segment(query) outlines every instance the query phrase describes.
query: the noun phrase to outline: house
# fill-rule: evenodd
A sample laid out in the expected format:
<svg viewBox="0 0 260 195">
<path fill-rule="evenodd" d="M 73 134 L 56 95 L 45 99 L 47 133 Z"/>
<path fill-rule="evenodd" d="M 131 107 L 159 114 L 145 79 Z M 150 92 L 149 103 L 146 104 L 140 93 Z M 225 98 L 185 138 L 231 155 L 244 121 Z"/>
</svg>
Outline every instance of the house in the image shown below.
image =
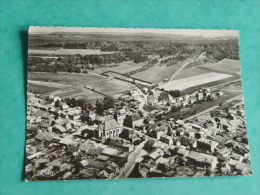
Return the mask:
<svg viewBox="0 0 260 195">
<path fill-rule="evenodd" d="M 67 129 L 60 125 L 56 124 L 53 126 L 53 132 L 63 133 L 67 131 Z"/>
<path fill-rule="evenodd" d="M 68 110 L 69 108 L 69 107 L 66 103 L 60 102 L 59 103 L 59 107 L 63 110 Z"/>
<path fill-rule="evenodd" d="M 181 104 L 183 107 L 188 105 L 189 103 L 189 101 L 188 100 L 184 100 Z"/>
<path fill-rule="evenodd" d="M 182 120 L 178 119 L 176 122 L 176 124 L 180 125 L 178 126 L 183 126 L 185 122 Z"/>
<path fill-rule="evenodd" d="M 101 140 L 105 140 L 109 138 L 118 137 L 121 132 L 122 128 L 119 125 L 115 119 L 107 119 L 109 120 L 105 120 L 103 123 L 99 124 L 98 128 L 94 130 L 94 137 L 97 139 Z"/>
<path fill-rule="evenodd" d="M 160 141 L 165 143 L 169 145 L 172 145 L 173 143 L 172 137 L 165 135 L 161 135 L 160 137 Z"/>
<path fill-rule="evenodd" d="M 237 161 L 242 162 L 244 158 L 242 155 L 236 153 L 232 153 L 231 156 L 232 159 Z"/>
<path fill-rule="evenodd" d="M 124 120 L 124 125 L 131 128 L 140 127 L 144 124 L 143 123 L 144 119 L 138 114 L 140 113 L 135 113 L 132 115 L 125 116 L 127 117 Z"/>
<path fill-rule="evenodd" d="M 198 99 L 196 96 L 192 96 L 189 100 L 190 105 L 191 104 L 195 103 Z"/>
<path fill-rule="evenodd" d="M 152 159 L 152 160 L 156 160 L 163 156 L 164 155 L 164 151 L 163 150 L 158 148 L 159 149 L 157 149 L 151 153 L 147 155 L 149 156 L 148 157 Z"/>
<path fill-rule="evenodd" d="M 109 159 L 109 157 L 101 154 L 99 155 L 98 155 L 96 159 L 103 162 L 107 162 Z"/>
<path fill-rule="evenodd" d="M 197 140 L 197 148 L 200 149 L 208 151 L 212 153 L 212 151 L 213 153 L 215 149 L 219 144 L 219 143 L 205 138 L 201 138 Z"/>
<path fill-rule="evenodd" d="M 169 102 L 173 104 L 177 103 L 179 101 L 175 98 L 173 98 L 170 94 L 169 96 Z"/>
<path fill-rule="evenodd" d="M 184 97 L 178 97 L 177 100 L 177 102 L 182 102 L 184 99 Z"/>
<path fill-rule="evenodd" d="M 197 93 L 197 99 L 199 100 L 203 100 L 204 96 L 203 93 Z"/>
<path fill-rule="evenodd" d="M 181 143 L 181 145 L 182 145 L 186 147 L 193 148 L 197 148 L 197 140 L 195 139 L 184 136 L 183 136 L 179 139 Z"/>
<path fill-rule="evenodd" d="M 189 100 L 190 99 L 190 95 L 185 95 L 184 98 L 185 100 Z"/>
<path fill-rule="evenodd" d="M 122 127 L 124 123 L 124 119 L 126 118 L 126 110 L 124 109 L 117 109 L 114 114 L 114 118 L 121 127 Z"/>
<path fill-rule="evenodd" d="M 217 91 L 217 96 L 223 96 L 225 94 L 223 92 L 219 91 L 218 93 Z"/>
<path fill-rule="evenodd" d="M 217 157 L 202 153 L 199 153 L 194 151 L 190 151 L 187 155 L 186 157 L 190 162 L 192 164 L 196 166 L 203 167 L 203 168 L 206 167 L 211 169 L 211 170 L 215 169 L 218 162 L 217 159 Z"/>
<path fill-rule="evenodd" d="M 173 155 L 177 155 L 181 157 L 184 157 L 188 155 L 189 151 L 181 147 L 174 147 L 172 145 L 169 149 L 169 150 Z"/>
<path fill-rule="evenodd" d="M 230 166 L 232 168 L 239 171 L 243 174 L 245 175 L 249 175 L 252 174 L 252 169 L 250 164 L 242 163 L 242 162 L 231 159 L 230 160 L 228 163 Z"/>
<path fill-rule="evenodd" d="M 119 152 L 118 150 L 111 148 L 104 148 L 101 153 L 102 155 L 109 156 L 117 156 Z"/>
<path fill-rule="evenodd" d="M 45 154 L 45 152 L 44 154 L 41 150 L 40 152 L 35 153 L 29 156 L 27 156 L 28 161 L 29 160 L 33 160 L 31 159 L 37 158 Z"/>
</svg>

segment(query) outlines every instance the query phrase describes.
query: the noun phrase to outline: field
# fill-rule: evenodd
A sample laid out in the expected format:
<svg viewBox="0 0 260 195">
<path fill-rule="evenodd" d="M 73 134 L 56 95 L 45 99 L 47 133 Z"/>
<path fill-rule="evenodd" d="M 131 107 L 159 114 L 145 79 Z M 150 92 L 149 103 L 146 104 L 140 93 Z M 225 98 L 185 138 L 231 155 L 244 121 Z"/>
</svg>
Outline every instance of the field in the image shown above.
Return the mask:
<svg viewBox="0 0 260 195">
<path fill-rule="evenodd" d="M 109 66 L 100 68 L 100 67 L 95 69 L 95 70 L 90 71 L 92 72 L 96 72 L 94 73 L 102 74 L 103 72 L 112 71 L 113 71 L 124 74 L 124 73 L 128 73 L 135 70 L 139 69 L 143 65 L 142 63 L 138 64 L 135 63 L 131 61 L 127 62 L 124 62 L 112 65 L 113 66 Z"/>
<path fill-rule="evenodd" d="M 183 62 L 178 63 L 171 66 L 161 65 L 156 65 L 144 71 L 137 73 L 131 76 L 133 77 L 151 82 L 155 84 L 162 82 L 166 79 L 170 79 L 174 73 L 178 71 L 186 62 L 187 61 L 183 61 Z"/>
<path fill-rule="evenodd" d="M 31 54 L 50 55 L 74 55 L 78 54 L 83 55 L 97 55 L 108 54 L 112 54 L 115 52 L 101 52 L 101 50 L 97 49 L 29 49 L 28 52 L 29 56 Z"/>
<path fill-rule="evenodd" d="M 40 94 L 51 92 L 58 90 L 60 89 L 56 88 L 50 87 L 45 86 L 37 85 L 29 83 L 28 82 L 27 87 L 28 91 L 33 93 Z"/>
<path fill-rule="evenodd" d="M 122 93 L 128 90 L 134 90 L 135 88 L 127 83 L 119 80 L 111 79 L 106 78 L 88 74 L 64 73 L 29 73 L 28 77 L 30 81 L 28 85 L 28 91 L 32 91 L 41 94 L 48 93 L 47 95 L 53 94 L 62 97 L 73 97 L 79 99 L 83 98 L 90 102 L 94 102 L 97 98 L 101 98 L 105 95 L 113 95 L 118 93 Z M 85 88 L 84 86 L 91 86 L 94 91 Z M 56 88 L 58 86 L 63 86 L 63 88 Z M 47 84 L 49 83 L 53 84 L 51 86 Z M 57 86 L 54 89 L 53 86 Z M 68 88 L 64 88 L 65 85 Z M 103 94 L 96 93 L 98 92 Z"/>
<path fill-rule="evenodd" d="M 71 98 L 80 99 L 84 99 L 88 102 L 93 104 L 94 105 L 98 97 L 98 99 L 104 98 L 104 96 L 100 94 L 90 90 L 83 87 L 79 87 L 79 88 L 71 90 L 65 91 L 58 91 L 53 93 L 54 95 L 59 97 L 62 98 Z"/>
<path fill-rule="evenodd" d="M 202 74 L 186 78 L 182 79 L 174 80 L 165 84 L 165 85 L 160 86 L 160 88 L 164 88 L 166 90 L 179 90 L 181 91 L 195 86 L 202 85 L 208 83 L 217 81 L 225 79 L 233 76 L 234 75 L 216 73 L 212 72 L 210 73 Z"/>
<path fill-rule="evenodd" d="M 240 69 L 239 60 L 224 59 L 214 64 L 213 63 L 209 63 L 190 68 L 184 69 L 174 78 L 175 80 L 180 79 L 181 79 L 197 75 L 213 72 L 228 74 L 239 76 L 240 74 Z"/>
<path fill-rule="evenodd" d="M 202 69 L 217 72 L 229 74 L 235 74 L 240 75 L 240 65 L 239 60 L 225 59 L 222 60 L 214 64 L 211 63 L 198 66 L 201 70 Z"/>
<path fill-rule="evenodd" d="M 62 88 L 60 89 L 65 88 L 71 87 L 72 86 L 67 84 L 61 83 L 50 82 L 48 81 L 49 82 L 44 81 L 40 81 L 28 80 L 28 84 L 38 85 L 48 87 L 55 88 L 59 88 L 57 89 Z"/>
</svg>

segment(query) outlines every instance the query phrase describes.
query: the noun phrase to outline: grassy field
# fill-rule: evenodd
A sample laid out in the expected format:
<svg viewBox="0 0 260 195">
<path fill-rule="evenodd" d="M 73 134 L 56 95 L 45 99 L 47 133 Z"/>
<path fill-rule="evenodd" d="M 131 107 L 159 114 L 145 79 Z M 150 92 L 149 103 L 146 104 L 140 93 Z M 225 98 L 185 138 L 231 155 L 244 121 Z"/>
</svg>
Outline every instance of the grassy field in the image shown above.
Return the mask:
<svg viewBox="0 0 260 195">
<path fill-rule="evenodd" d="M 202 65 L 185 69 L 182 70 L 179 74 L 175 76 L 174 80 L 181 79 L 193 76 L 207 73 L 212 72 L 216 72 L 220 73 L 236 75 L 240 75 L 240 69 L 239 60 L 224 59 L 214 64 L 213 63 L 209 63 Z"/>
<path fill-rule="evenodd" d="M 90 102 L 94 102 L 98 98 L 103 98 L 104 96 L 100 94 L 85 88 L 84 86 L 91 86 L 94 90 L 107 95 L 111 95 L 111 96 L 115 94 L 122 93 L 128 90 L 135 90 L 135 88 L 127 83 L 119 80 L 111 79 L 106 78 L 88 74 L 64 73 L 29 73 L 28 78 L 31 80 L 37 80 L 38 85 L 28 84 L 28 91 L 41 94 L 51 92 L 55 95 L 65 98 L 66 97 L 73 97 L 79 99 L 83 98 Z M 45 84 L 48 82 L 55 83 L 55 82 L 59 85 L 64 85 L 71 86 L 67 89 L 53 88 Z M 40 85 L 41 82 L 44 85 Z"/>
<path fill-rule="evenodd" d="M 202 69 L 217 72 L 229 74 L 235 74 L 240 75 L 240 65 L 239 60 L 225 59 L 222 60 L 214 64 L 211 63 L 198 66 L 201 70 Z"/>
<path fill-rule="evenodd" d="M 88 74 L 70 73 L 29 73 L 28 76 L 28 80 L 41 81 L 52 82 L 68 84 L 75 86 L 82 85 L 86 83 L 91 84 L 99 83 L 101 81 L 108 80 L 105 78 L 99 77 L 92 75 Z"/>
<path fill-rule="evenodd" d="M 27 85 L 27 89 L 28 91 L 33 93 L 40 94 L 51 92 L 58 90 L 60 89 L 58 88 L 56 88 L 44 86 L 32 84 L 28 83 Z"/>
<path fill-rule="evenodd" d="M 128 73 L 135 70 L 139 69 L 143 65 L 142 63 L 138 64 L 133 63 L 135 62 L 130 61 L 128 62 L 124 62 L 113 65 L 115 66 L 110 66 L 99 68 L 94 69 L 96 70 L 91 70 L 91 72 L 96 72 L 94 73 L 102 74 L 103 72 L 112 71 L 118 72 L 124 74 L 124 73 Z"/>
<path fill-rule="evenodd" d="M 185 62 L 181 62 L 171 66 L 161 65 L 156 65 L 146 70 L 133 75 L 131 76 L 140 79 L 142 79 L 151 82 L 155 84 L 162 82 L 165 79 L 170 79 L 174 73 L 178 71 L 184 63 Z"/>
<path fill-rule="evenodd" d="M 95 92 L 92 91 L 83 87 L 81 87 L 75 90 L 65 91 L 64 92 L 58 91 L 60 92 L 55 94 L 55 95 L 62 98 L 68 98 L 83 99 L 90 103 L 92 103 L 92 105 L 94 105 L 98 97 L 98 99 L 104 98 L 104 96 Z"/>
<path fill-rule="evenodd" d="M 181 91 L 192 87 L 202 85 L 213 82 L 225 79 L 234 76 L 232 75 L 212 72 L 210 73 L 202 74 L 185 78 L 171 81 L 172 82 L 169 82 L 164 85 L 160 86 L 160 88 L 164 88 L 166 90 L 181 90 Z"/>
</svg>

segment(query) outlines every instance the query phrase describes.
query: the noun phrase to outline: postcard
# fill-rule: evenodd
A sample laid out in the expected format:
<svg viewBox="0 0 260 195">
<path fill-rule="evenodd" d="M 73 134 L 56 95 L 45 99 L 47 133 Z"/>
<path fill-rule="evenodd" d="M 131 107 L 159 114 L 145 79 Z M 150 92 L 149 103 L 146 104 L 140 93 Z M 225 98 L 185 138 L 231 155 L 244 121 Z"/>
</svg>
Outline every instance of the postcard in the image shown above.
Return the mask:
<svg viewBox="0 0 260 195">
<path fill-rule="evenodd" d="M 183 177 L 252 175 L 241 83 L 238 36 L 238 30 L 144 29 L 56 27 L 29 27 L 28 54 L 27 111 L 25 181 L 48 180 L 111 179 L 128 178 Z"/>
</svg>

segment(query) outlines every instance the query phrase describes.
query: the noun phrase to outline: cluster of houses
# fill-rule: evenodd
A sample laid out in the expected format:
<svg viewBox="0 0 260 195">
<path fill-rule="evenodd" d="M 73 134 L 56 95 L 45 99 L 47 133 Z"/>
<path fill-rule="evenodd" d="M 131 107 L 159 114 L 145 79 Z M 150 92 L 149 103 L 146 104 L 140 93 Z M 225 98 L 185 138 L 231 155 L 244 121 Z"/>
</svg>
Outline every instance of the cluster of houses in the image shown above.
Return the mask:
<svg viewBox="0 0 260 195">
<path fill-rule="evenodd" d="M 244 114 L 242 105 L 236 108 L 220 109 L 216 110 L 213 116 L 207 113 L 189 121 L 166 119 L 159 121 L 153 120 L 153 114 L 142 109 L 152 96 L 148 96 L 148 89 L 142 91 L 131 91 L 127 94 L 117 94 L 114 98 L 115 107 L 104 111 L 103 115 L 97 115 L 95 110 L 89 111 L 86 122 L 81 120 L 83 112 L 80 107 L 70 107 L 58 97 L 50 96 L 48 101 L 43 100 L 35 94 L 28 93 L 27 116 L 26 174 L 30 180 L 45 179 L 65 179 L 112 178 L 119 177 L 131 153 L 136 150 L 136 146 L 145 141 L 151 144 L 146 144 L 142 149 L 145 153 L 140 161 L 139 172 L 142 177 L 157 176 L 189 176 L 196 176 L 205 172 L 216 175 L 233 174 L 252 174 L 247 143 L 245 143 L 246 137 Z M 177 98 L 169 97 L 167 101 L 173 104 L 190 102 L 196 99 L 201 100 L 207 98 L 216 98 L 224 93 L 211 94 L 209 89 L 203 89 L 193 94 Z M 166 103 L 163 99 L 159 101 L 154 98 L 154 102 Z"/>
<path fill-rule="evenodd" d="M 71 179 L 72 177 L 87 178 L 111 178 L 118 174 L 120 166 L 123 166 L 128 155 L 134 148 L 128 141 L 118 138 L 122 130 L 122 110 L 118 110 L 119 115 L 114 119 L 113 115 L 98 116 L 91 112 L 89 116 L 95 123 L 90 126 L 80 121 L 80 115 L 83 113 L 80 107 L 71 108 L 56 97 L 49 97 L 50 103 L 45 102 L 34 94 L 28 93 L 27 120 L 27 139 L 26 152 L 27 160 L 26 173 L 30 180 L 43 179 Z M 116 138 L 112 141 L 108 142 L 109 138 Z M 93 172 L 95 169 L 95 175 Z"/>
<path fill-rule="evenodd" d="M 249 149 L 246 141 L 242 139 L 246 137 L 245 130 L 244 112 L 241 106 L 238 108 L 220 109 L 216 111 L 215 115 L 211 116 L 208 114 L 203 115 L 195 119 L 186 122 L 181 120 L 160 122 L 160 124 L 149 129 L 147 129 L 146 134 L 163 143 L 167 144 L 167 146 L 153 142 L 149 147 L 150 154 L 146 155 L 140 166 L 140 174 L 144 177 L 156 177 L 195 176 L 199 173 L 214 175 L 248 175 L 252 173 L 249 154 Z M 184 166 L 187 171 L 182 171 Z"/>
<path fill-rule="evenodd" d="M 160 98 L 156 98 L 152 97 L 152 99 L 151 103 L 167 104 L 174 105 L 172 106 L 178 107 L 182 106 L 183 107 L 194 104 L 199 101 L 206 100 L 214 100 L 224 95 L 222 91 L 212 93 L 210 89 L 208 88 L 202 88 L 201 90 L 197 91 L 190 95 L 186 95 L 178 97 L 172 97 L 169 93 L 165 93 L 160 96 Z"/>
</svg>

